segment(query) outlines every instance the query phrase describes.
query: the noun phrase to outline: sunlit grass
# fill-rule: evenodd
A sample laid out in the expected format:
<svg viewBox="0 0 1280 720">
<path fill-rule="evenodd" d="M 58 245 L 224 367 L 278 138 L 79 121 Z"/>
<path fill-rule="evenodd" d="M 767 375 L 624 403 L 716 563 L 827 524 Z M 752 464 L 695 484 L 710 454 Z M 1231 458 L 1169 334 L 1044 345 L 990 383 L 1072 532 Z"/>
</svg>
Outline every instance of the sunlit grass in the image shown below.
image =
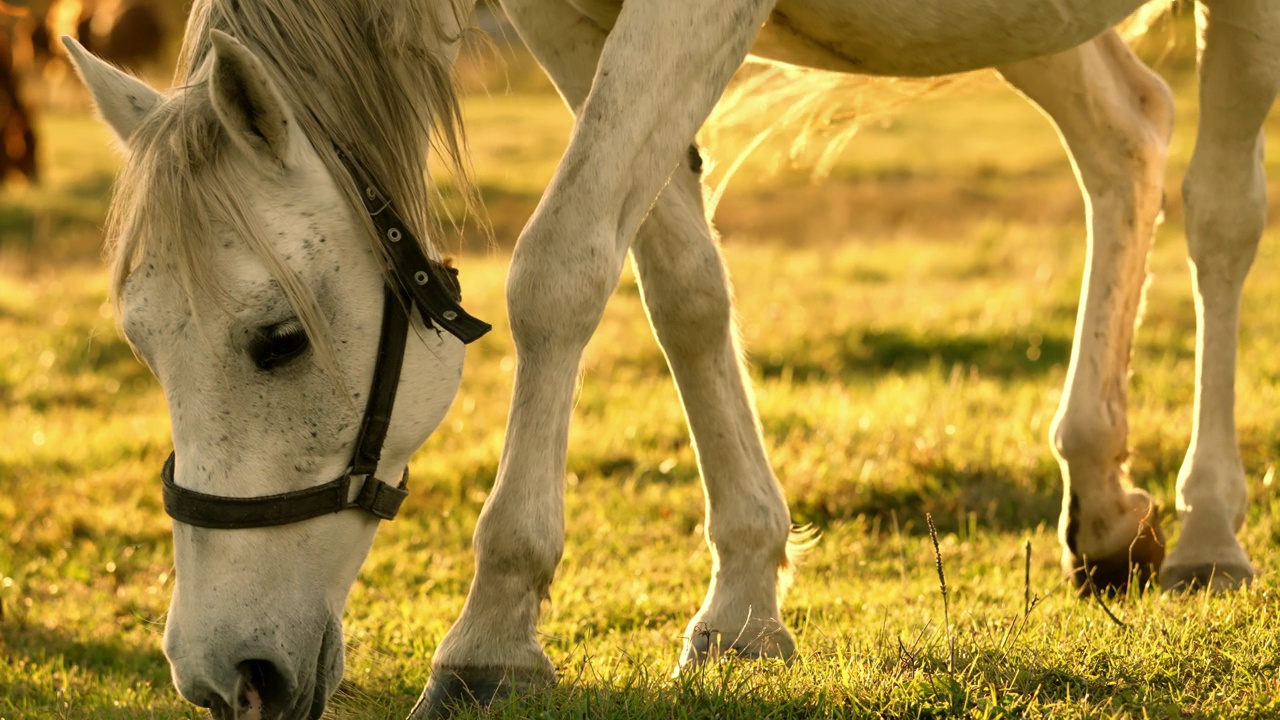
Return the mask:
<svg viewBox="0 0 1280 720">
<path fill-rule="evenodd" d="M 626 279 L 588 353 L 569 461 L 568 546 L 541 631 L 566 685 L 507 713 L 511 718 L 554 707 L 638 717 L 757 716 L 777 708 L 783 717 L 956 710 L 1083 715 L 1155 707 L 1217 714 L 1226 693 L 1248 715 L 1274 701 L 1275 653 L 1248 649 L 1278 643 L 1274 625 L 1278 495 L 1261 481 L 1277 455 L 1275 320 L 1262 310 L 1280 301 L 1273 250 L 1260 257 L 1250 297 L 1241 429 L 1255 504 L 1245 536 L 1263 576 L 1253 593 L 1214 601 L 1152 598 L 1119 606 L 1129 636 L 1063 588 L 1056 567 L 1057 474 L 1043 441 L 1062 379 L 1075 283 L 1076 232 L 1068 229 L 1031 243 L 1014 228 L 1008 238 L 1025 251 L 1006 257 L 1000 245 L 973 249 L 959 264 L 943 264 L 949 242 L 802 251 L 736 244 L 729 249 L 767 437 L 799 522 L 815 522 L 825 537 L 802 570 L 786 611 L 805 649 L 795 668 L 669 682 L 685 620 L 700 601 L 708 570 L 693 459 L 660 356 L 647 334 L 634 284 Z M 40 717 L 62 706 L 65 716 L 178 717 L 190 712 L 172 692 L 157 645 L 173 572 L 155 472 L 167 450 L 167 419 L 154 382 L 132 362 L 102 309 L 102 275 L 89 270 L 5 282 L 1 333 L 7 404 L 0 505 L 7 549 L 1 553 L 4 717 Z M 459 610 L 470 576 L 469 534 L 496 466 L 512 363 L 500 292 L 506 258 L 468 257 L 464 265 L 470 305 L 500 326 L 472 357 L 461 395 L 443 426 L 414 460 L 414 492 L 401 519 L 386 525 L 350 601 L 350 669 L 336 718 L 405 712 L 424 679 L 432 649 Z M 1187 434 L 1191 321 L 1182 269 L 1174 241 L 1164 241 L 1156 257 L 1151 311 L 1135 365 L 1134 472 L 1166 505 Z M 959 671 L 946 675 L 932 550 L 921 530 L 926 510 L 939 520 L 950 577 Z M 1031 591 L 1046 597 L 1016 641 L 998 642 L 1022 611 L 1022 542 L 1028 537 L 1035 550 Z M 1201 693 L 1174 679 L 1205 670 L 1209 650 L 1240 669 L 1197 678 Z"/>
</svg>

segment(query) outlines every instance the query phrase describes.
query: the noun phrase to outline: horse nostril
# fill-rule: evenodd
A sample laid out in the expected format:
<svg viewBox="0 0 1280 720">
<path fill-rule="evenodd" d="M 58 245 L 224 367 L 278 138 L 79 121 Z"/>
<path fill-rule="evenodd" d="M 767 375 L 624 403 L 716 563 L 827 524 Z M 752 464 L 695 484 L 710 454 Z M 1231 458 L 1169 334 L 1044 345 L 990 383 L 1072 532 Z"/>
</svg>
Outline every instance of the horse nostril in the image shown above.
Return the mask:
<svg viewBox="0 0 1280 720">
<path fill-rule="evenodd" d="M 239 701 L 242 709 L 250 712 L 257 711 L 259 717 L 272 717 L 281 713 L 290 706 L 292 692 L 287 679 L 272 662 L 264 660 L 247 660 L 238 665 L 242 680 Z"/>
</svg>

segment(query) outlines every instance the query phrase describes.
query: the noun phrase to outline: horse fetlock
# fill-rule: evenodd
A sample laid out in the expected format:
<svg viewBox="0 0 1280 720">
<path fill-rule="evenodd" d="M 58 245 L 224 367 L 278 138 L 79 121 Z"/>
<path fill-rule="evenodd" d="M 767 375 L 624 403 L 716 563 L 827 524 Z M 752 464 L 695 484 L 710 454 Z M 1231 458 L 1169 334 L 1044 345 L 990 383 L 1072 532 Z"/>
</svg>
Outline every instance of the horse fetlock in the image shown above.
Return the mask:
<svg viewBox="0 0 1280 720">
<path fill-rule="evenodd" d="M 1059 523 L 1061 543 L 1075 554 L 1097 557 L 1110 556 L 1126 550 L 1136 537 L 1151 528 L 1159 528 L 1159 509 L 1152 497 L 1146 491 L 1134 488 L 1124 489 L 1118 494 L 1086 493 L 1072 485 L 1067 489 L 1067 497 Z"/>
<path fill-rule="evenodd" d="M 550 585 L 563 553 L 563 537 L 520 533 L 511 526 L 504 526 L 497 532 L 476 533 L 474 551 L 478 579 L 482 576 L 488 581 L 507 586 L 540 590 L 540 594 L 545 596 L 545 590 Z"/>
<path fill-rule="evenodd" d="M 441 641 L 434 660 L 436 668 L 478 668 L 531 669 L 544 667 L 549 663 L 535 634 L 542 603 L 547 597 L 554 569 L 520 567 L 514 558 L 509 557 L 500 563 L 493 563 L 493 556 L 478 553 L 476 574 L 460 616 Z M 529 673 L 516 673 L 520 678 Z"/>
<path fill-rule="evenodd" d="M 1102 478 L 1104 482 L 1117 474 L 1128 456 L 1128 427 L 1124 400 L 1122 397 L 1114 408 L 1101 407 L 1095 412 L 1082 412 L 1077 406 L 1068 406 L 1061 409 L 1051 428 L 1052 449 L 1066 476 L 1076 481 L 1077 485 L 1092 478 Z"/>
<path fill-rule="evenodd" d="M 1179 475 L 1177 487 L 1177 506 L 1180 518 L 1185 524 L 1184 537 L 1193 526 L 1199 533 L 1201 528 L 1210 533 L 1233 535 L 1242 528 L 1247 511 L 1247 486 L 1243 467 L 1237 455 L 1218 462 L 1205 462 L 1194 458 L 1184 465 Z"/>
<path fill-rule="evenodd" d="M 1086 498 L 1071 490 L 1060 521 L 1059 531 L 1063 549 L 1062 567 L 1082 596 L 1097 592 L 1122 595 L 1134 584 L 1140 592 L 1154 578 L 1165 556 L 1165 537 L 1159 521 L 1159 510 L 1149 494 L 1142 490 L 1131 489 L 1113 500 Z"/>
<path fill-rule="evenodd" d="M 489 666 L 479 665 L 435 666 L 427 684 L 409 716 L 409 720 L 438 720 L 451 717 L 460 709 L 471 706 L 486 707 L 507 697 L 527 695 L 554 684 L 556 671 L 548 658 L 542 654 L 542 663 L 527 667 Z"/>
<path fill-rule="evenodd" d="M 737 557 L 748 564 L 765 555 L 781 563 L 791 531 L 790 511 L 775 480 L 770 476 L 755 481 L 754 492 L 748 492 L 749 488 L 739 487 L 739 497 L 723 497 L 717 492 L 711 495 L 708 512 L 708 538 L 721 558 Z"/>
</svg>

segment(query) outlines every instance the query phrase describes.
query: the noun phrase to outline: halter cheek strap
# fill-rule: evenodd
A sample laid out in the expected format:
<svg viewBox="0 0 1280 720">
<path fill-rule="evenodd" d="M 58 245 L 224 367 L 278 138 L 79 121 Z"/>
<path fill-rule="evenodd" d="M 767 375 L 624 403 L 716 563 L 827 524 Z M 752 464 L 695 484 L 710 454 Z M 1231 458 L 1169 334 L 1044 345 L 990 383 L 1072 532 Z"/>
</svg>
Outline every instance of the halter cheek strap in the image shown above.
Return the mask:
<svg viewBox="0 0 1280 720">
<path fill-rule="evenodd" d="M 382 519 L 393 519 L 407 495 L 407 468 L 396 486 L 374 477 L 390 422 L 401 372 L 409 327 L 408 315 L 389 287 L 385 293 L 383 318 L 373 380 L 350 468 L 340 478 L 322 485 L 291 492 L 246 498 L 205 494 L 175 485 L 174 476 L 175 455 L 171 453 L 162 470 L 164 509 L 174 519 L 199 527 L 229 529 L 273 526 L 292 523 L 348 509 L 361 508 Z M 353 482 L 362 482 L 355 498 L 350 497 Z"/>
<path fill-rule="evenodd" d="M 386 286 L 382 325 L 372 384 L 349 470 L 336 480 L 311 488 L 265 496 L 235 497 L 206 494 L 178 486 L 174 480 L 175 454 L 170 455 L 161 471 L 165 512 L 175 520 L 202 528 L 231 529 L 279 526 L 351 509 L 360 508 L 381 519 L 393 520 L 407 494 L 407 468 L 396 486 L 374 477 L 392 416 L 410 326 L 409 309 L 402 297 L 418 309 L 425 323 L 433 323 L 468 344 L 487 333 L 491 326 L 467 313 L 461 306 L 457 270 L 430 260 L 384 194 L 348 156 L 339 150 L 338 155 L 363 192 L 362 197 L 391 263 L 394 281 Z M 357 480 L 361 484 L 352 499 L 352 486 Z"/>
<path fill-rule="evenodd" d="M 412 300 L 424 317 L 467 344 L 477 340 L 491 329 L 491 325 L 468 314 L 460 305 L 460 289 L 457 279 L 457 269 L 430 260 L 423 251 L 421 245 L 395 210 L 387 196 L 353 158 L 340 149 L 336 149 L 338 157 L 361 190 L 361 197 L 389 260 L 399 291 Z"/>
</svg>

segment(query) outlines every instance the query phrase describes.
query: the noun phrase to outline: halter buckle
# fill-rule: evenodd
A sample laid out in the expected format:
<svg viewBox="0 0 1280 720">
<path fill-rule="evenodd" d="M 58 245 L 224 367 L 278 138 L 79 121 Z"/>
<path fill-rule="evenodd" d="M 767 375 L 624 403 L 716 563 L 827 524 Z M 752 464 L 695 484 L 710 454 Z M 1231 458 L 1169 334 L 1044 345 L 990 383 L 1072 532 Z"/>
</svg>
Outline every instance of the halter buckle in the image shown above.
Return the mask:
<svg viewBox="0 0 1280 720">
<path fill-rule="evenodd" d="M 362 509 L 381 519 L 390 520 L 395 519 L 400 507 L 409 494 L 407 489 L 408 469 L 406 468 L 398 486 L 393 486 L 375 477 L 371 474 L 365 476 L 362 484 L 354 500 L 348 501 L 345 509 Z M 349 483 L 352 476 L 348 474 L 346 477 Z"/>
</svg>

